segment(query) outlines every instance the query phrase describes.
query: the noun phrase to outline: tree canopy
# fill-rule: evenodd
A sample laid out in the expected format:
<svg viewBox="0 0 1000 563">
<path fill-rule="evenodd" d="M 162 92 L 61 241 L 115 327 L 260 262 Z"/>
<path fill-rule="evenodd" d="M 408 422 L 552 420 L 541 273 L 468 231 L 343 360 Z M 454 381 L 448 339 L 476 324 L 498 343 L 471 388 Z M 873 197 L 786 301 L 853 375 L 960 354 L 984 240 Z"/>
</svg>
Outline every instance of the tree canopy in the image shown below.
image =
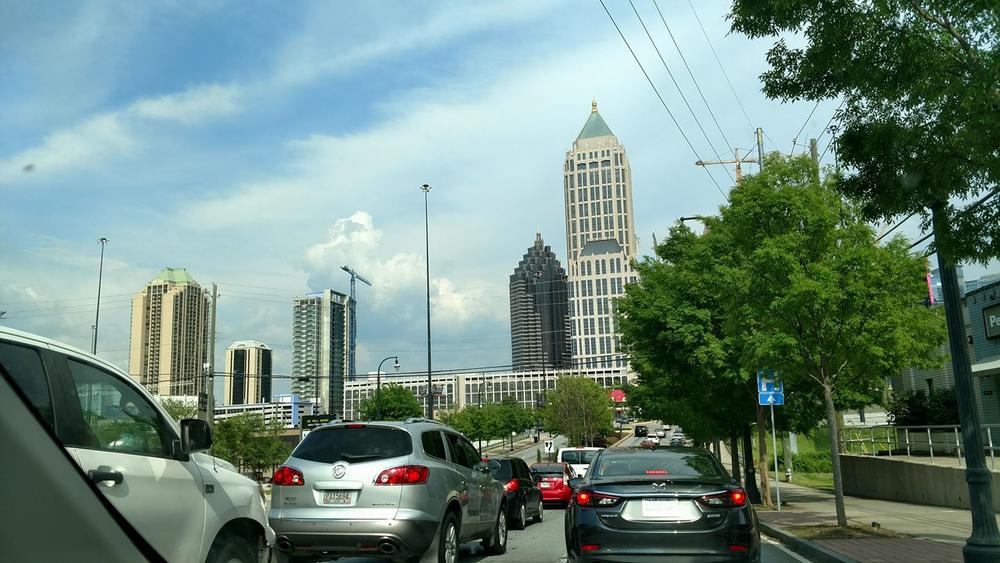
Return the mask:
<svg viewBox="0 0 1000 563">
<path fill-rule="evenodd" d="M 380 397 L 381 420 L 405 420 L 410 418 L 423 416 L 423 409 L 420 403 L 411 391 L 397 384 L 384 384 L 380 389 L 361 402 L 360 413 L 362 420 L 376 420 L 377 397 Z"/>
<path fill-rule="evenodd" d="M 195 418 L 197 415 L 197 405 L 193 403 L 167 397 L 160 398 L 161 405 L 175 421 L 179 421 L 185 418 Z"/>
<path fill-rule="evenodd" d="M 612 418 L 612 402 L 609 392 L 587 377 L 560 377 L 555 389 L 547 391 L 547 403 L 542 412 L 545 428 L 555 434 L 560 434 L 566 437 L 570 445 L 591 445 L 594 438 L 611 434 L 613 430 Z"/>
</svg>

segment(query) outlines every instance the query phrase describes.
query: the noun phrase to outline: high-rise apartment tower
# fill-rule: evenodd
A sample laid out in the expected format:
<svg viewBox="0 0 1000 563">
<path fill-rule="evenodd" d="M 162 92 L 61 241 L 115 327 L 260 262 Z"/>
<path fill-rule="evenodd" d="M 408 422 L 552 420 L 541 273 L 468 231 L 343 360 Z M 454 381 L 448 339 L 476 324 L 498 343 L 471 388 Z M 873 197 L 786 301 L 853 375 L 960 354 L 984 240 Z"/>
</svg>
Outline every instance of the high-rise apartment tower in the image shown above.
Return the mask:
<svg viewBox="0 0 1000 563">
<path fill-rule="evenodd" d="M 272 368 L 272 350 L 267 345 L 256 341 L 250 340 L 234 342 L 226 351 L 224 385 L 224 404 L 231 405 L 266 403 L 271 402 Z"/>
<path fill-rule="evenodd" d="M 572 352 L 574 366 L 583 368 L 622 367 L 627 363 L 621 352 L 620 342 L 614 317 L 615 300 L 624 294 L 624 285 L 637 280 L 631 264 L 638 252 L 634 221 L 631 171 L 625 150 L 598 112 L 595 100 L 590 115 L 572 147 L 566 154 L 564 165 L 564 198 L 566 226 L 567 269 L 571 295 Z"/>
<path fill-rule="evenodd" d="M 295 299 L 293 304 L 292 367 L 292 392 L 305 400 L 317 403 L 322 414 L 342 415 L 344 382 L 347 375 L 347 356 L 349 336 L 349 297 L 341 293 L 328 289 Z"/>
<path fill-rule="evenodd" d="M 205 367 L 208 357 L 208 334 L 211 311 L 211 296 L 182 268 L 166 268 L 147 284 L 143 290 L 133 296 L 132 305 L 129 374 L 154 394 L 165 396 L 173 395 L 194 396 L 205 390 Z"/>
<path fill-rule="evenodd" d="M 513 370 L 520 371 L 569 367 L 571 359 L 571 346 L 569 330 L 567 275 L 550 247 L 545 245 L 539 233 L 511 276 L 509 282 L 512 356 Z"/>
</svg>

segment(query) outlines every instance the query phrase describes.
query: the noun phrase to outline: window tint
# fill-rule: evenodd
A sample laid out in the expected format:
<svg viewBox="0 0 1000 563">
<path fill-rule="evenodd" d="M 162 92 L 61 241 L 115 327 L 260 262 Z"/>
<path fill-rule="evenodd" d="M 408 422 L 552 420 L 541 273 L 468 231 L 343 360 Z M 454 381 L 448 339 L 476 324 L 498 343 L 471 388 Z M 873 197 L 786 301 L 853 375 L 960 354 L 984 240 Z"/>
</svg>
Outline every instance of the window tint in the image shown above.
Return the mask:
<svg viewBox="0 0 1000 563">
<path fill-rule="evenodd" d="M 409 434 L 402 430 L 394 428 L 366 426 L 359 428 L 341 427 L 314 429 L 296 448 L 291 455 L 297 458 L 324 463 L 335 463 L 341 461 L 352 463 L 364 462 L 405 456 L 412 453 L 412 442 Z"/>
<path fill-rule="evenodd" d="M 490 459 L 488 462 L 488 467 L 492 476 L 495 480 L 506 481 L 511 479 L 515 476 L 511 460 L 502 460 Z"/>
<path fill-rule="evenodd" d="M 445 451 L 445 447 L 439 431 L 426 431 L 421 435 L 422 447 L 426 454 L 443 460 L 447 459 Z"/>
<path fill-rule="evenodd" d="M 173 437 L 161 415 L 149 401 L 118 376 L 97 367 L 71 359 L 66 359 L 82 412 L 82 421 L 69 421 L 73 425 L 83 425 L 70 437 L 65 438 L 68 445 L 104 450 L 148 455 L 165 456 L 169 454 L 170 443 Z"/>
<path fill-rule="evenodd" d="M 598 452 L 598 450 L 567 450 L 562 453 L 562 461 L 571 464 L 590 464 Z"/>
<path fill-rule="evenodd" d="M 465 450 L 467 458 L 470 462 L 469 467 L 473 467 L 482 461 L 482 457 L 480 453 L 471 443 L 460 437 L 460 443 L 463 449 Z"/>
<path fill-rule="evenodd" d="M 545 465 L 535 465 L 531 467 L 531 472 L 535 474 L 550 475 L 561 475 L 565 473 L 565 467 L 560 464 L 549 464 Z"/>
<path fill-rule="evenodd" d="M 25 395 L 31 404 L 49 425 L 53 425 L 53 410 L 45 372 L 39 353 L 34 348 L 4 343 L 0 343 L 0 364 Z"/>
<path fill-rule="evenodd" d="M 698 478 L 702 477 L 715 478 L 724 477 L 722 468 L 711 455 L 703 452 L 683 452 L 667 450 L 656 450 L 605 455 L 589 468 L 589 475 L 593 478 L 631 476 L 664 476 Z"/>
<path fill-rule="evenodd" d="M 470 468 L 472 468 L 475 460 L 470 460 L 467 455 L 461 443 L 461 439 L 457 434 L 446 433 L 447 442 L 453 463 Z"/>
<path fill-rule="evenodd" d="M 514 473 L 517 478 L 526 479 L 530 479 L 530 473 L 525 462 L 519 459 L 512 460 L 514 468 Z"/>
</svg>

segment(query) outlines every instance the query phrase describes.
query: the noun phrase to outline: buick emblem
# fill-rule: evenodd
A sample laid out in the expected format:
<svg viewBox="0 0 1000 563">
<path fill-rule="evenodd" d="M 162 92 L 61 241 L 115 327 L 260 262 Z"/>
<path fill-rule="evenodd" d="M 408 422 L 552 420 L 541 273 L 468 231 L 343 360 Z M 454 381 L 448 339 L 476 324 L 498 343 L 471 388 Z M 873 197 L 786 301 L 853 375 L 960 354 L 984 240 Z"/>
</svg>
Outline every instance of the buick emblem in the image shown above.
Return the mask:
<svg viewBox="0 0 1000 563">
<path fill-rule="evenodd" d="M 346 473 L 346 469 L 343 465 L 338 465 L 333 468 L 332 474 L 334 478 L 339 479 L 343 477 Z"/>
</svg>

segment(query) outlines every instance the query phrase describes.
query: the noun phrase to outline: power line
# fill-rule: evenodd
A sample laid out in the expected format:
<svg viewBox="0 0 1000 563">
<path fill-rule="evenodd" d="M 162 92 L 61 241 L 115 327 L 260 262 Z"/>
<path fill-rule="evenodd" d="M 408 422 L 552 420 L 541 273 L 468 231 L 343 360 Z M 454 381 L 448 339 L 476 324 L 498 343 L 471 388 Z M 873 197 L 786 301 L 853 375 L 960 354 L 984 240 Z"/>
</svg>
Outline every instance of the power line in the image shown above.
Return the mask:
<svg viewBox="0 0 1000 563">
<path fill-rule="evenodd" d="M 798 132 L 793 140 L 793 146 L 791 152 L 794 156 L 795 149 L 799 137 L 802 133 L 818 107 L 820 102 L 817 101 Z"/>
<path fill-rule="evenodd" d="M 980 199 L 966 207 L 956 214 L 956 218 L 972 212 L 987 201 L 1000 193 L 1000 186 L 993 189 Z M 933 229 L 932 231 L 908 247 L 910 249 L 925 241 L 934 235 Z"/>
<path fill-rule="evenodd" d="M 717 160 L 723 160 L 721 156 L 715 149 L 705 130 L 696 115 L 680 86 L 666 62 L 641 16 L 638 12 L 634 4 L 633 0 L 627 0 L 635 13 L 640 24 L 652 44 L 657 55 L 684 103 L 709 146 L 715 155 Z M 728 169 L 729 168 L 723 168 L 734 184 L 737 182 Z M 724 141 L 729 144 L 724 135 L 723 136 Z"/>
<path fill-rule="evenodd" d="M 829 129 L 833 121 L 842 108 L 846 102 L 846 98 L 841 101 L 841 102 L 831 116 L 830 120 L 828 121 L 826 125 L 816 138 L 818 142 L 822 137 Z"/>
<path fill-rule="evenodd" d="M 917 214 L 917 212 L 912 212 L 884 233 L 875 239 L 875 242 L 879 242 L 898 228 L 904 223 L 911 218 Z"/>
<path fill-rule="evenodd" d="M 600 0 L 603 8 L 616 29 L 648 82 L 659 100 L 689 147 L 698 159 L 701 160 L 696 150 L 660 94 L 658 90 L 643 66 L 615 20 L 605 4 L 604 0 Z M 724 197 L 728 202 L 728 197 L 707 167 L 702 167 L 709 176 L 716 188 Z"/>
</svg>

